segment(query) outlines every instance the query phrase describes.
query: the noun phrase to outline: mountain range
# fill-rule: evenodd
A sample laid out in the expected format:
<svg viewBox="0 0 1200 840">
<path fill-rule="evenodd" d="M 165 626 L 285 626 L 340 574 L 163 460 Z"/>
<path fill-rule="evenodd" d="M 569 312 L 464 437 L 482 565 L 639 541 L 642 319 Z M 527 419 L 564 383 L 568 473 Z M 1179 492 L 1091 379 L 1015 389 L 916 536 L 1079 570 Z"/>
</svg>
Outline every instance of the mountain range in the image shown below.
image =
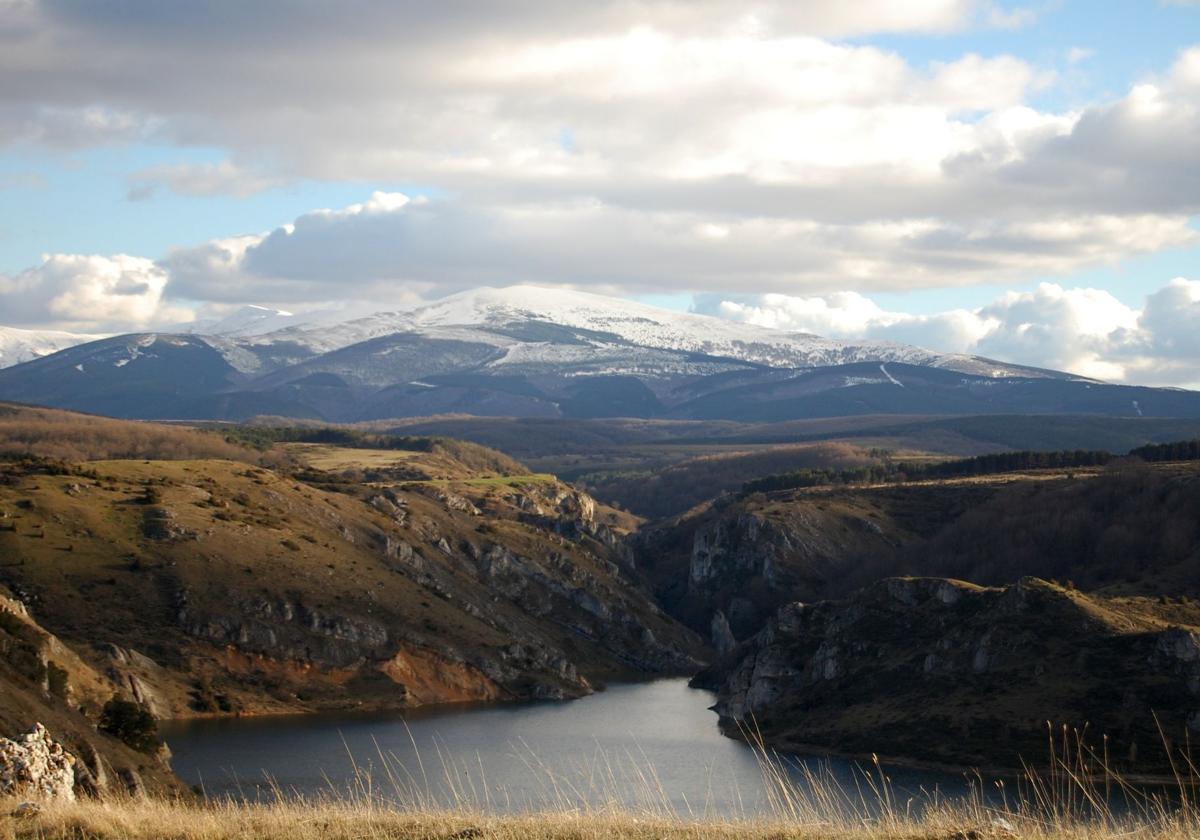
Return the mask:
<svg viewBox="0 0 1200 840">
<path fill-rule="evenodd" d="M 1092 414 L 1112 416 L 1200 417 L 1200 394 L 1183 390 L 1113 385 L 1070 374 L 899 344 L 832 340 L 805 333 L 781 331 L 592 294 L 526 286 L 462 292 L 418 308 L 338 321 L 327 312 L 314 317 L 249 306 L 224 319 L 166 332 L 130 334 L 85 341 L 0 370 L 0 398 L 132 418 L 241 420 L 261 414 L 342 422 L 442 414 L 533 417 L 621 417 L 761 421 L 872 414 Z M 31 338 L 19 359 L 56 349 L 50 336 L 38 345 Z"/>
</svg>

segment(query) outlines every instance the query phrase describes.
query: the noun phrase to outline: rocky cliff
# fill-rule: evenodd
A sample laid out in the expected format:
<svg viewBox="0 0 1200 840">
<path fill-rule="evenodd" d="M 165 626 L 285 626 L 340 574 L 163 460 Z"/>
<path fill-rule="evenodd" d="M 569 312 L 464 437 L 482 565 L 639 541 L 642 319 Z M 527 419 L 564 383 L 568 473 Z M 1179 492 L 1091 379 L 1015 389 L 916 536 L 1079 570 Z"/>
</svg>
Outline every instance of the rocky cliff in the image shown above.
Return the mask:
<svg viewBox="0 0 1200 840">
<path fill-rule="evenodd" d="M 1190 602 L 1089 596 L 1031 577 L 1001 588 L 986 588 L 949 579 L 899 578 L 883 580 L 843 600 L 789 604 L 728 660 L 731 664 L 704 677 L 720 686 L 717 710 L 727 733 L 757 730 L 769 746 L 787 749 L 816 748 L 866 756 L 872 754 L 943 764 L 1013 769 L 1049 760 L 1047 725 L 1057 742 L 1063 725 L 1086 733 L 1085 741 L 1122 771 L 1166 774 L 1170 769 L 1163 734 L 1177 747 L 1200 734 L 1200 608 Z"/>
<path fill-rule="evenodd" d="M 84 662 L 69 646 L 37 624 L 22 602 L 0 587 L 0 794 L 28 798 L 69 798 L 115 792 L 125 794 L 147 791 L 179 794 L 181 786 L 171 774 L 164 752 L 141 753 L 98 728 L 104 703 L 123 692 L 120 684 Z"/>
<path fill-rule="evenodd" d="M 1200 468 L 1196 464 L 1118 465 L 1102 470 L 1010 474 L 876 486 L 836 486 L 721 498 L 684 516 L 649 527 L 634 540 L 636 559 L 667 610 L 720 647 L 751 637 L 780 606 L 788 602 L 836 599 L 890 575 L 949 576 L 985 585 L 1004 585 L 1026 575 L 1073 582 L 1085 591 L 1196 597 L 1200 576 Z"/>
<path fill-rule="evenodd" d="M 107 461 L 67 468 L 34 463 L 0 465 L 0 554 L 7 559 L 0 573 L 28 610 L 106 683 L 162 717 L 356 707 L 390 707 L 465 700 L 508 700 L 580 697 L 608 678 L 694 671 L 705 651 L 702 642 L 661 611 L 627 571 L 611 517 L 584 494 L 544 476 L 408 482 L 345 480 L 305 483 L 284 472 L 212 461 Z"/>
<path fill-rule="evenodd" d="M 650 580 L 663 605 L 685 623 L 708 636 L 715 649 L 754 635 L 780 606 L 795 600 L 814 600 L 836 596 L 871 580 L 862 572 L 868 561 L 876 564 L 883 558 L 897 558 L 904 548 L 920 542 L 994 492 L 990 487 L 967 487 L 949 491 L 939 487 L 838 489 L 821 492 L 787 492 L 741 498 L 726 496 L 680 517 L 649 527 L 632 541 L 638 564 Z"/>
</svg>

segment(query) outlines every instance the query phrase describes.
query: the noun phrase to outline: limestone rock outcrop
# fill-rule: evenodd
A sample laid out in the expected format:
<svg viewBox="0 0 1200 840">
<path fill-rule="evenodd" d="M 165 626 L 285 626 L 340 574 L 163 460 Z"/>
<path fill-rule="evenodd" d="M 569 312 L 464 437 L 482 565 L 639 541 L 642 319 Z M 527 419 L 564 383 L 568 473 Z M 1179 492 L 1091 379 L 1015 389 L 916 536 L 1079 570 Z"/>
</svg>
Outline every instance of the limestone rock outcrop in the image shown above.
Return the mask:
<svg viewBox="0 0 1200 840">
<path fill-rule="evenodd" d="M 31 730 L 15 739 L 0 738 L 0 795 L 39 799 L 75 801 L 75 772 L 76 758 L 50 737 L 48 730 L 38 722 Z"/>
</svg>

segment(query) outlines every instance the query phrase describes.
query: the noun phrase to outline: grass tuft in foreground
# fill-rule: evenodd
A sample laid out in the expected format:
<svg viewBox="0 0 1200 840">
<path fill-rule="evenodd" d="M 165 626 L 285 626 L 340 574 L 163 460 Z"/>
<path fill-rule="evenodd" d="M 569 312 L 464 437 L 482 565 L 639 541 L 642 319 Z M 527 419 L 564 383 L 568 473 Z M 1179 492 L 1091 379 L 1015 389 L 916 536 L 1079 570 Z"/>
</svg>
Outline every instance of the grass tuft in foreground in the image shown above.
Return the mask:
<svg viewBox="0 0 1200 840">
<path fill-rule="evenodd" d="M 1109 770 L 1103 758 L 1087 751 L 1080 736 L 1063 732 L 1061 743 L 1050 742 L 1055 757 L 1047 774 L 1027 772 L 1008 789 L 1002 782 L 985 791 L 981 783 L 968 794 L 949 799 L 932 792 L 915 798 L 897 792 L 878 762 L 862 770 L 852 783 L 839 782 L 830 771 L 795 771 L 757 745 L 769 807 L 763 815 L 735 818 L 682 815 L 670 806 L 670 798 L 651 769 L 638 774 L 637 808 L 595 796 L 597 789 L 582 791 L 547 775 L 547 805 L 536 811 L 496 814 L 496 798 L 482 799 L 471 786 L 458 787 L 449 806 L 417 793 L 408 783 L 414 777 L 385 762 L 381 784 L 364 770 L 348 791 L 313 797 L 288 796 L 280 789 L 269 802 L 214 801 L 194 803 L 147 799 L 50 804 L 31 817 L 10 816 L 18 803 L 0 801 L 0 840 L 353 840 L 464 840 L 478 838 L 545 840 L 737 838 L 747 840 L 988 840 L 992 838 L 1067 838 L 1074 840 L 1189 840 L 1200 837 L 1200 774 L 1190 761 L 1180 760 L 1174 786 L 1153 788 L 1135 786 Z M 447 781 L 454 785 L 455 768 L 446 762 Z"/>
</svg>

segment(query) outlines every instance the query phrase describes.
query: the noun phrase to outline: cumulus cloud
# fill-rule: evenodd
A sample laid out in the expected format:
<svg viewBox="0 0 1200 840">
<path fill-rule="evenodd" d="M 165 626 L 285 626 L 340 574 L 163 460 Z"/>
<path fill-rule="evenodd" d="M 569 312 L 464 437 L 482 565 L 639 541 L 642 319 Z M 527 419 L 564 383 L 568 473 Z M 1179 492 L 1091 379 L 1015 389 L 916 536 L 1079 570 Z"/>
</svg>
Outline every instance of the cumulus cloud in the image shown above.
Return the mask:
<svg viewBox="0 0 1200 840">
<path fill-rule="evenodd" d="M 176 249 L 161 262 L 173 275 L 170 295 L 195 300 L 228 301 L 235 299 L 298 301 L 341 299 L 383 300 L 404 295 L 434 295 L 480 285 L 529 282 L 597 287 L 617 292 L 715 290 L 745 288 L 778 292 L 802 287 L 898 289 L 925 286 L 1020 282 L 1030 271 L 1049 276 L 1112 260 L 1114 253 L 1139 253 L 1197 241 L 1185 217 L 1047 217 L 1035 222 L 919 220 L 846 224 L 762 216 L 746 218 L 665 208 L 640 211 L 586 199 L 505 206 L 476 206 L 451 198 L 433 200 L 396 193 L 375 193 L 365 202 L 344 208 L 312 211 L 267 234 L 227 239 Z"/>
<path fill-rule="evenodd" d="M 391 216 L 309 220 L 293 235 L 275 232 L 245 257 L 252 275 L 317 283 L 297 258 L 318 238 L 351 261 L 325 279 L 327 296 L 356 278 L 417 284 L 490 277 L 471 262 L 471 253 L 492 255 L 497 276 L 542 278 L 566 260 L 553 234 L 570 236 L 584 256 L 621 254 L 613 275 L 574 267 L 569 282 L 648 282 L 642 292 L 682 284 L 666 270 L 727 281 L 736 255 L 745 265 L 746 283 L 765 277 L 763 290 L 849 286 L 864 290 L 1022 279 L 1191 241 L 1187 220 L 1200 209 L 1200 49 L 1190 50 L 1116 100 L 1060 113 L 1029 106 L 1030 94 L 1056 82 L 1052 72 L 1012 56 L 968 54 L 926 65 L 848 36 L 1022 25 L 1032 18 L 1028 8 L 979 0 L 832 2 L 624 0 L 332 4 L 315 0 L 169 5 L 151 0 L 95 5 L 52 0 L 6 0 L 0 42 L 0 73 L 8 83 L 0 112 L 0 139 L 64 146 L 135 139 L 223 148 L 230 159 L 216 164 L 155 167 L 132 175 L 129 194 L 136 199 L 164 189 L 189 195 L 246 194 L 296 178 L 427 184 L 454 202 Z M 729 231 L 692 244 L 691 230 Z"/>
<path fill-rule="evenodd" d="M 0 0 L 0 142 L 63 149 L 134 141 L 220 148 L 227 159 L 214 163 L 155 166 L 129 175 L 130 199 L 158 193 L 244 196 L 300 178 L 428 185 L 435 201 L 382 191 L 353 206 L 308 212 L 274 230 L 181 245 L 154 264 L 137 258 L 60 256 L 0 282 L 6 321 L 125 328 L 158 322 L 172 306 L 251 302 L 404 301 L 483 284 L 556 283 L 619 292 L 754 290 L 756 297 L 721 294 L 714 305 L 726 316 L 826 334 L 887 338 L 1059 367 L 1105 377 L 1188 381 L 1187 360 L 1196 358 L 1195 282 L 1175 280 L 1134 311 L 1102 292 L 1048 286 L 1000 298 L 985 307 L 923 315 L 882 311 L 869 292 L 985 283 L 1011 287 L 1137 254 L 1197 245 L 1200 188 L 1200 46 L 1185 50 L 1111 100 L 1059 111 L 1034 106 L 1033 94 L 1064 81 L 1050 69 L 1006 54 L 964 54 L 926 65 L 864 40 L 863 36 L 1027 25 L 1035 16 L 1029 7 L 978 0 L 839 1 L 619 0 L 396 2 L 291 0 L 206 4 L 130 0 L 115 5 L 46 0 Z M 1060 56 L 1068 75 L 1091 54 L 1079 46 Z"/>
<path fill-rule="evenodd" d="M 56 254 L 46 256 L 41 264 L 13 276 L 0 275 L 0 299 L 7 323 L 51 327 L 88 332 L 124 331 L 171 321 L 188 320 L 191 316 L 190 310 L 165 304 L 163 298 L 168 279 L 166 273 L 149 259 L 125 255 L 108 256 Z"/>
<path fill-rule="evenodd" d="M 705 295 L 697 299 L 696 311 L 769 327 L 851 339 L 889 340 L 922 345 L 937 350 L 976 354 L 1009 362 L 1068 371 L 1098 379 L 1145 384 L 1200 386 L 1200 374 L 1194 362 L 1200 355 L 1200 282 L 1177 278 L 1147 297 L 1141 311 L 1126 305 L 1104 290 L 1066 287 L 1044 282 L 1031 291 L 1009 292 L 976 309 L 960 309 L 921 315 L 885 310 L 859 293 L 841 293 L 818 298 L 772 294 L 737 300 Z"/>
</svg>

